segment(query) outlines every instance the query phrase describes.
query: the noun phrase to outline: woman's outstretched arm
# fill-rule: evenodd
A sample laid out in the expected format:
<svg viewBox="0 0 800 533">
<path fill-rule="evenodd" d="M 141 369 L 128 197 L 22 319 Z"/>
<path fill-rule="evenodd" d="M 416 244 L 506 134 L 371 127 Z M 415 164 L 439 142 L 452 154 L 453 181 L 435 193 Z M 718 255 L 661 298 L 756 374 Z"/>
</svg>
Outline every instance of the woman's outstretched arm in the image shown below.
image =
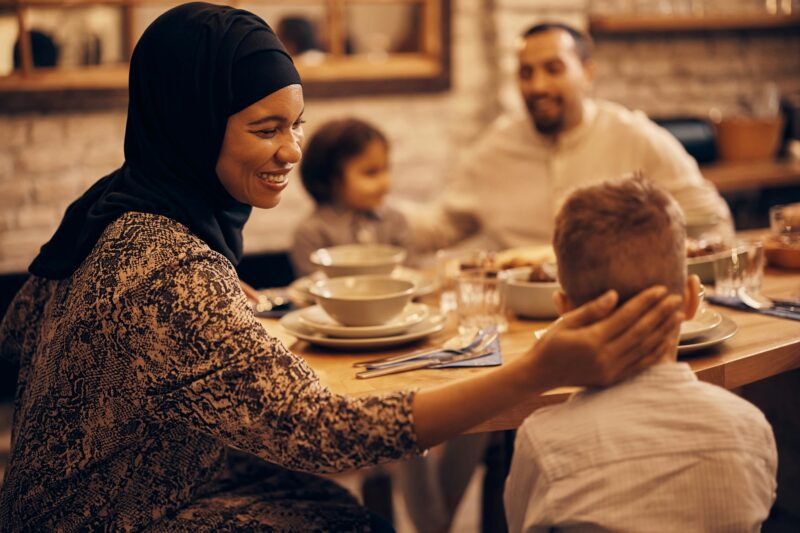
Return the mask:
<svg viewBox="0 0 800 533">
<path fill-rule="evenodd" d="M 418 444 L 421 448 L 430 447 L 459 434 L 530 397 L 559 386 L 599 386 L 608 385 L 632 375 L 649 366 L 660 358 L 667 344 L 674 343 L 673 332 L 682 319 L 680 296 L 667 294 L 665 287 L 653 287 L 631 299 L 612 314 L 618 297 L 613 291 L 567 314 L 523 356 L 491 372 L 438 388 L 422 390 L 414 398 L 413 413 Z"/>
</svg>

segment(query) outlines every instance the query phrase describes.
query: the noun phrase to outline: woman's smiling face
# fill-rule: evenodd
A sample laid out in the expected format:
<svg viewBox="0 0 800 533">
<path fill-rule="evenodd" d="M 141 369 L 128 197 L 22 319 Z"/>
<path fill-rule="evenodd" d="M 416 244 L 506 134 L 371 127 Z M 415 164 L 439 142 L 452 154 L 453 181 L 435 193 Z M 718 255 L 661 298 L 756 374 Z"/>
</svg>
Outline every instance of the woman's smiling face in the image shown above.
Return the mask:
<svg viewBox="0 0 800 533">
<path fill-rule="evenodd" d="M 302 117 L 304 106 L 302 87 L 298 85 L 289 85 L 265 97 L 228 118 L 225 134 L 216 166 L 216 173 L 225 190 L 239 202 L 265 209 L 274 207 L 280 202 L 280 194 L 288 184 L 288 174 L 300 160 L 302 153 L 301 147 L 304 138 Z"/>
</svg>

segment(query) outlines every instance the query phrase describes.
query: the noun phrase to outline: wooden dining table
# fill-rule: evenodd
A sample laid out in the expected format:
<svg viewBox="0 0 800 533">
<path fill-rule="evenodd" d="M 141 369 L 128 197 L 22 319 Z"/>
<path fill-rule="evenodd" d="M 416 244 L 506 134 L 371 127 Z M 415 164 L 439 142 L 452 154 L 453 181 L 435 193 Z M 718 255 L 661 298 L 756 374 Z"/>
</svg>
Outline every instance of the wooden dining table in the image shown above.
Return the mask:
<svg viewBox="0 0 800 533">
<path fill-rule="evenodd" d="M 732 390 L 800 367 L 800 321 L 769 316 L 759 313 L 706 304 L 733 320 L 740 328 L 734 336 L 717 345 L 679 357 L 690 365 L 700 379 Z M 279 338 L 295 353 L 303 357 L 318 375 L 322 383 L 334 392 L 355 396 L 385 393 L 406 389 L 423 389 L 438 386 L 484 372 L 492 372 L 492 367 L 420 370 L 363 380 L 356 378 L 355 362 L 441 345 L 443 341 L 455 334 L 457 329 L 456 318 L 449 315 L 445 328 L 438 333 L 418 342 L 390 349 L 370 350 L 343 350 L 318 347 L 297 339 L 284 330 L 276 319 L 261 319 L 264 326 L 271 334 Z M 533 411 L 544 406 L 565 401 L 576 389 L 560 388 L 548 391 L 531 400 L 522 402 L 510 410 L 502 412 L 468 431 L 481 432 L 514 429 Z M 523 356 L 535 342 L 534 332 L 547 326 L 552 322 L 510 318 L 508 328 L 500 337 L 503 361 L 510 361 Z M 800 297 L 800 271 L 766 268 L 762 293 L 772 297 Z M 427 302 L 434 305 L 438 301 L 433 297 Z"/>
</svg>

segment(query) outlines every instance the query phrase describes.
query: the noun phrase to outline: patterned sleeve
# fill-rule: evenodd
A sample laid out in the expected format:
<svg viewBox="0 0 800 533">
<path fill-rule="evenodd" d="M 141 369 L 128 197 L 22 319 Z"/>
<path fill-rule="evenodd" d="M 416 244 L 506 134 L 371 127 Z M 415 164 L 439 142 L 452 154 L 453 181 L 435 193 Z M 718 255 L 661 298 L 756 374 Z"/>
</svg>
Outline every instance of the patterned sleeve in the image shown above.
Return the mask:
<svg viewBox="0 0 800 533">
<path fill-rule="evenodd" d="M 14 365 L 21 365 L 28 354 L 33 353 L 43 314 L 43 306 L 46 300 L 47 282 L 43 278 L 29 277 L 17 293 L 6 311 L 0 326 L 0 356 Z"/>
<path fill-rule="evenodd" d="M 352 398 L 334 394 L 320 384 L 316 376 L 303 360 L 286 349 L 281 342 L 270 336 L 252 314 L 240 289 L 232 266 L 218 254 L 210 252 L 192 257 L 184 253 L 179 263 L 154 274 L 149 284 L 135 296 L 143 319 L 149 322 L 152 335 L 141 353 L 147 354 L 144 364 L 158 366 L 160 371 L 142 374 L 159 376 L 146 384 L 153 412 L 219 439 L 227 445 L 253 453 L 269 461 L 292 469 L 319 472 L 340 471 L 418 453 L 411 408 L 413 393 L 405 392 L 379 397 Z"/>
</svg>

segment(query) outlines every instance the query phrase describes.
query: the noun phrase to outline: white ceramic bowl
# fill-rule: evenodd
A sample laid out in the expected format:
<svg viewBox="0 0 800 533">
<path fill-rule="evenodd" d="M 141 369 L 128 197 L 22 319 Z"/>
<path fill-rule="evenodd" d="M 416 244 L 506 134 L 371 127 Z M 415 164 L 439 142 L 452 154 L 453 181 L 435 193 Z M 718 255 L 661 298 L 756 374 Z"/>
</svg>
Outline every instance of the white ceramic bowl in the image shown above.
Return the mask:
<svg viewBox="0 0 800 533">
<path fill-rule="evenodd" d="M 506 270 L 501 273 L 508 308 L 517 316 L 529 318 L 546 319 L 556 318 L 558 314 L 553 299 L 553 293 L 560 289 L 560 284 L 556 282 L 533 282 L 527 281 L 531 271 L 531 267 L 519 267 Z"/>
<path fill-rule="evenodd" d="M 374 326 L 384 324 L 401 313 L 413 296 L 415 287 L 414 283 L 407 280 L 397 279 L 387 275 L 364 275 L 332 278 L 321 280 L 311 286 L 310 291 L 320 306 L 336 321 L 346 326 Z"/>
<path fill-rule="evenodd" d="M 403 248 L 387 245 L 351 244 L 318 249 L 310 254 L 309 258 L 312 264 L 316 265 L 330 278 L 343 276 L 389 274 L 406 259 L 406 252 Z"/>
</svg>

